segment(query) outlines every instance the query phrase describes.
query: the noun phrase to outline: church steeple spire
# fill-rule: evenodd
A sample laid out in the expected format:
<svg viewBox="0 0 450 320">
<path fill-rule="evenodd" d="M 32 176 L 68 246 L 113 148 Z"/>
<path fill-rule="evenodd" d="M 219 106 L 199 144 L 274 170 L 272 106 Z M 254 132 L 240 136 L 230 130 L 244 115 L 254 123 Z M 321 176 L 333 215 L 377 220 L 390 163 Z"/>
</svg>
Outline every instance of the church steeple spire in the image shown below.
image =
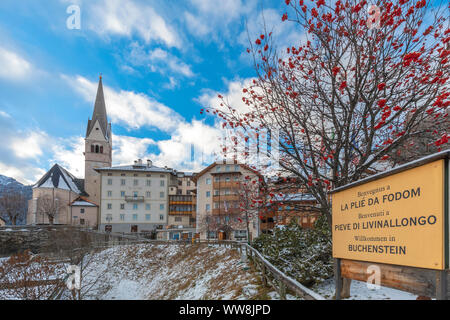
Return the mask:
<svg viewBox="0 0 450 320">
<path fill-rule="evenodd" d="M 109 133 L 110 135 L 107 117 L 106 107 L 103 90 L 102 79 L 102 75 L 100 75 L 99 80 L 97 92 L 92 119 L 88 121 L 87 131 L 85 136 L 88 137 L 96 122 L 98 121 L 103 134 L 105 139 L 109 140 Z"/>
</svg>

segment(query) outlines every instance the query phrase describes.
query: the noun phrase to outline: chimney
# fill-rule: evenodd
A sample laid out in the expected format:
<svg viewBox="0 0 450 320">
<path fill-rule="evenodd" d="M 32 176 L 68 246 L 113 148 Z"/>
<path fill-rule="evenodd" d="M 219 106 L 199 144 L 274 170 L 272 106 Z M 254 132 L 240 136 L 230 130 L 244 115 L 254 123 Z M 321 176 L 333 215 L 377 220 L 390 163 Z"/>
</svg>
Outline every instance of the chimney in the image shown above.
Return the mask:
<svg viewBox="0 0 450 320">
<path fill-rule="evenodd" d="M 147 167 L 151 167 L 152 165 L 152 161 L 149 159 L 147 159 Z"/>
</svg>

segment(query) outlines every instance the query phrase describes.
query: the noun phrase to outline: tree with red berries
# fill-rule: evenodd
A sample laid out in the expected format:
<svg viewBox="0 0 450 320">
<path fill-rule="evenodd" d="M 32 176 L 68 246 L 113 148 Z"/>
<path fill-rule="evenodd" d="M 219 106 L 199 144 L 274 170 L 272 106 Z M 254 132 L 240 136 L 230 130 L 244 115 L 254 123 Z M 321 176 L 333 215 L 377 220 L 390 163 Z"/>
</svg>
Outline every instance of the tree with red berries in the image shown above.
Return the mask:
<svg viewBox="0 0 450 320">
<path fill-rule="evenodd" d="M 282 16 L 280 23 L 294 23 L 304 35 L 304 43 L 295 43 L 281 51 L 274 47 L 271 33 L 263 32 L 247 51 L 253 55 L 256 76 L 250 86 L 243 88 L 242 106 L 231 105 L 225 97 L 219 96 L 222 105 L 209 111 L 224 119 L 224 127 L 256 133 L 263 129 L 279 133 L 279 155 L 280 175 L 294 177 L 297 185 L 313 195 L 331 226 L 331 201 L 328 191 L 358 180 L 371 172 L 380 171 L 380 164 L 389 161 L 394 152 L 398 155 L 405 143 L 412 144 L 418 138 L 429 135 L 436 150 L 448 146 L 448 131 L 450 35 L 447 7 L 423 1 L 400 0 L 396 1 L 378 0 L 372 7 L 365 1 L 351 0 L 329 3 L 322 0 L 286 1 L 288 10 Z"/>
</svg>

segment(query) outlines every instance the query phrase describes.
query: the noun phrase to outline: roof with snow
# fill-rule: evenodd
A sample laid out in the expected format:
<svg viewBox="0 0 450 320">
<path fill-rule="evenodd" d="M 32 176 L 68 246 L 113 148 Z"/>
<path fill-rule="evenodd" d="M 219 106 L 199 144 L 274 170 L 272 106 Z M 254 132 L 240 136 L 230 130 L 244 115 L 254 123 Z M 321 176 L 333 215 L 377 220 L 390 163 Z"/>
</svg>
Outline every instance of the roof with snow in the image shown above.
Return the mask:
<svg viewBox="0 0 450 320">
<path fill-rule="evenodd" d="M 163 168 L 151 165 L 151 166 L 145 165 L 147 164 L 144 164 L 140 165 L 132 165 L 116 166 L 110 167 L 96 168 L 95 170 L 99 172 L 104 171 L 123 171 L 144 172 L 148 172 L 165 173 L 169 173 L 176 174 L 176 172 L 174 169 L 166 167 Z"/>
<path fill-rule="evenodd" d="M 73 201 L 70 205 L 73 206 L 93 207 L 97 207 L 99 206 L 95 203 L 83 197 L 79 197 Z"/>
<path fill-rule="evenodd" d="M 77 178 L 65 169 L 56 163 L 32 188 L 55 188 L 72 191 L 78 194 L 85 194 L 84 187 L 84 180 Z"/>
<path fill-rule="evenodd" d="M 294 193 L 290 194 L 285 194 L 279 195 L 281 194 L 277 194 L 272 198 L 270 199 L 273 201 L 283 201 L 287 202 L 292 201 L 314 201 L 316 200 L 314 196 L 312 194 L 304 193 Z"/>
</svg>

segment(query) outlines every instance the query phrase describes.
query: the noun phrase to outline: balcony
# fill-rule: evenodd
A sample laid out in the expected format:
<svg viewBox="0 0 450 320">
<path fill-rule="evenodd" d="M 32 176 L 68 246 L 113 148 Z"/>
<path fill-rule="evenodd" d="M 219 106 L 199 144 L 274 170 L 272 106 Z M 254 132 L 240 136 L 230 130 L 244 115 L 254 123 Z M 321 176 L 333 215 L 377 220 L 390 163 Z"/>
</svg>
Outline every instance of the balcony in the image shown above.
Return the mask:
<svg viewBox="0 0 450 320">
<path fill-rule="evenodd" d="M 191 210 L 193 211 L 169 211 L 169 215 L 191 215 L 195 214 L 195 210 Z"/>
<path fill-rule="evenodd" d="M 233 181 L 225 182 L 221 181 L 223 182 L 213 182 L 213 189 L 240 189 L 240 182 L 238 181 Z"/>
<path fill-rule="evenodd" d="M 237 215 L 241 213 L 239 208 L 228 208 L 228 209 L 226 212 L 224 208 L 218 208 L 216 209 L 212 209 L 211 213 L 212 213 L 213 216 L 220 215 Z"/>
<path fill-rule="evenodd" d="M 239 201 L 239 195 L 231 194 L 227 195 L 217 195 L 213 196 L 213 201 L 215 202 L 232 201 Z"/>
<path fill-rule="evenodd" d="M 125 196 L 125 201 L 128 202 L 144 202 L 144 196 Z"/>
</svg>

